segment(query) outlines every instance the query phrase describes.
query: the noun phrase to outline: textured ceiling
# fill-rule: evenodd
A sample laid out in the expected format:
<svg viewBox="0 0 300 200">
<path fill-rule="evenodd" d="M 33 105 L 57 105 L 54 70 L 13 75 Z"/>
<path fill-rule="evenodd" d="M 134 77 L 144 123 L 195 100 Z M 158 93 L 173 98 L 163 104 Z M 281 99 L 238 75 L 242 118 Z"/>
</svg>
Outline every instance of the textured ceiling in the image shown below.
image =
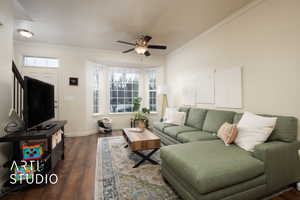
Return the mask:
<svg viewBox="0 0 300 200">
<path fill-rule="evenodd" d="M 16 0 L 15 18 L 19 20 L 32 18 L 33 22 L 33 27 L 34 37 L 25 41 L 40 42 L 45 42 L 49 43 L 110 50 L 124 50 L 128 49 L 126 45 L 115 43 L 116 40 L 133 41 L 140 34 L 147 34 L 153 37 L 151 43 L 168 45 L 168 52 L 177 48 L 214 25 L 240 8 L 253 0 L 19 0 L 19 6 Z M 15 40 L 25 40 L 18 35 L 15 34 Z M 164 53 L 158 50 L 151 50 L 159 53 Z"/>
</svg>

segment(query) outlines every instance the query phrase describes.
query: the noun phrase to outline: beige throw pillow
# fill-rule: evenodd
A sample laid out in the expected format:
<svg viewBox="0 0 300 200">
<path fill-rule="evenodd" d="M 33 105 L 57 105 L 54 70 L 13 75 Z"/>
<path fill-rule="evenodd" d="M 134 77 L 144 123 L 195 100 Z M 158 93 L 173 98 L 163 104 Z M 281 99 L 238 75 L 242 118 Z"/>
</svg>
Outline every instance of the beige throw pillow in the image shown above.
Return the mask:
<svg viewBox="0 0 300 200">
<path fill-rule="evenodd" d="M 238 130 L 236 125 L 225 122 L 219 129 L 217 135 L 218 137 L 224 141 L 225 145 L 229 145 L 229 144 L 233 143 L 233 142 L 236 138 L 238 134 Z"/>
</svg>

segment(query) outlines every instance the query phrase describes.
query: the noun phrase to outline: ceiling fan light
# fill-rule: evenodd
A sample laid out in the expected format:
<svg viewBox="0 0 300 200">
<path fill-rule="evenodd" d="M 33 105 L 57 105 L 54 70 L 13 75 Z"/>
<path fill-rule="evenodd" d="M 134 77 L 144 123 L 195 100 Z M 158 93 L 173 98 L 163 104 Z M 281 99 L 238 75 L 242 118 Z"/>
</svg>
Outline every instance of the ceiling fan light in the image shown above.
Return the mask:
<svg viewBox="0 0 300 200">
<path fill-rule="evenodd" d="M 149 48 L 141 46 L 137 46 L 135 49 L 136 53 L 140 55 L 144 55 L 145 52 L 149 50 L 147 49 Z"/>
<path fill-rule="evenodd" d="M 30 38 L 34 35 L 33 32 L 30 31 L 25 29 L 19 29 L 17 30 L 19 34 L 23 37 Z"/>
</svg>

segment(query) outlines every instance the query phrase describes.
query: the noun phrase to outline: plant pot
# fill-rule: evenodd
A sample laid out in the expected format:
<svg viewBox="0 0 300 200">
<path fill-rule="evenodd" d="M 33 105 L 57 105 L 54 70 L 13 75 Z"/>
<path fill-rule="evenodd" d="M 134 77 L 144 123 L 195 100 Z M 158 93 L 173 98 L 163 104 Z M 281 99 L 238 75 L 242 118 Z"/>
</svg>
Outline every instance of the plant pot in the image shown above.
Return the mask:
<svg viewBox="0 0 300 200">
<path fill-rule="evenodd" d="M 138 126 L 143 132 L 145 130 L 146 124 L 144 120 L 139 120 L 138 125 Z"/>
</svg>

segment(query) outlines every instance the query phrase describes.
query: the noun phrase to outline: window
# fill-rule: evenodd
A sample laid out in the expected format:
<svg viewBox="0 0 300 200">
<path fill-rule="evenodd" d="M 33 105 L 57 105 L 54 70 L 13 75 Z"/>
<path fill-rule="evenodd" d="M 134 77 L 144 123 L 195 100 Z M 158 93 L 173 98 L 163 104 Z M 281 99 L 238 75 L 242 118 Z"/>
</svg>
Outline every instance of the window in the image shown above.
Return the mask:
<svg viewBox="0 0 300 200">
<path fill-rule="evenodd" d="M 109 81 L 110 87 L 110 112 L 113 113 L 117 113 L 132 112 L 133 110 L 133 100 L 134 98 L 139 96 L 139 73 L 137 70 L 133 69 L 127 69 L 111 68 L 110 74 L 109 77 L 110 83 Z"/>
<path fill-rule="evenodd" d="M 100 85 L 100 67 L 98 66 L 96 66 L 93 72 L 93 113 L 95 114 L 100 113 L 100 88 L 101 90 Z"/>
<path fill-rule="evenodd" d="M 54 68 L 58 68 L 59 66 L 59 60 L 55 58 L 38 57 L 28 56 L 24 56 L 23 59 L 23 63 L 24 67 L 39 67 Z"/>
<path fill-rule="evenodd" d="M 157 110 L 157 89 L 156 76 L 156 72 L 153 70 L 148 73 L 149 87 L 148 85 L 149 91 L 149 108 L 151 112 L 156 112 Z"/>
</svg>

